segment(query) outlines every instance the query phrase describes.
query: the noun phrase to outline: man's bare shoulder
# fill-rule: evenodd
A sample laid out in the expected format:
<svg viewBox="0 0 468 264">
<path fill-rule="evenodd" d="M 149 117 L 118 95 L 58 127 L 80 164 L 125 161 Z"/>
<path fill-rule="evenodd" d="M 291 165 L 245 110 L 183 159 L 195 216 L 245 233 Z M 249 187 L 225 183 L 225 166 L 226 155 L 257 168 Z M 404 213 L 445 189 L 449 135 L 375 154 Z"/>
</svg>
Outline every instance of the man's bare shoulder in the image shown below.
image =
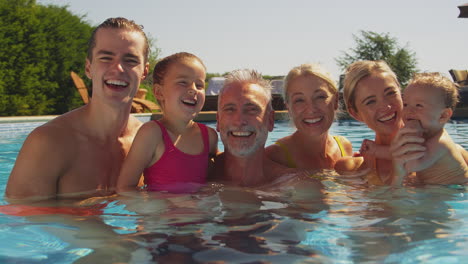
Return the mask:
<svg viewBox="0 0 468 264">
<path fill-rule="evenodd" d="M 38 127 L 32 131 L 28 137 L 28 140 L 39 140 L 52 145 L 63 146 L 68 142 L 70 142 L 70 138 L 75 134 L 67 119 L 62 118 L 62 116 L 60 116 Z"/>
<path fill-rule="evenodd" d="M 7 185 L 6 196 L 16 198 L 35 196 L 46 197 L 54 197 L 57 191 L 56 186 L 61 173 L 69 168 L 69 164 L 73 161 L 77 144 L 73 137 L 74 132 L 67 124 L 67 118 L 64 119 L 60 116 L 34 129 L 28 136 L 19 153 Z"/>
<path fill-rule="evenodd" d="M 77 135 L 77 127 L 83 127 L 82 121 L 83 119 L 81 116 L 80 111 L 77 109 L 59 116 L 40 126 L 33 130 L 30 136 L 39 138 L 45 140 L 50 140 L 50 144 L 63 145 L 61 146 L 66 147 L 71 143 L 75 140 L 73 140 Z"/>
</svg>

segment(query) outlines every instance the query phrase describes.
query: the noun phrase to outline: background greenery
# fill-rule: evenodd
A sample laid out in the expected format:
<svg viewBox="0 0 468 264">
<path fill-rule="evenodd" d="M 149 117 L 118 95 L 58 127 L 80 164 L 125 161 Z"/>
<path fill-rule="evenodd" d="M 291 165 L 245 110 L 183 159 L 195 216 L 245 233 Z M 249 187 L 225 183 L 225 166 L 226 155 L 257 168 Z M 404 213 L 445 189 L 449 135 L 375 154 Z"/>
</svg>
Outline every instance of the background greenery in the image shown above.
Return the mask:
<svg viewBox="0 0 468 264">
<path fill-rule="evenodd" d="M 68 11 L 67 6 L 43 5 L 37 4 L 35 0 L 0 0 L 0 116 L 42 115 L 61 114 L 84 104 L 70 77 L 70 70 L 79 74 L 89 87 L 90 81 L 85 78 L 84 70 L 87 48 L 87 43 L 94 27 L 87 22 L 84 16 L 77 16 Z M 396 39 L 391 37 L 387 34 L 380 34 L 368 31 L 361 31 L 359 36 L 355 36 L 356 46 L 348 52 L 344 52 L 342 57 L 335 60 L 344 70 L 351 62 L 364 59 L 373 60 L 382 59 L 387 61 L 397 74 L 401 83 L 405 84 L 416 70 L 416 61 L 415 54 L 406 47 L 400 49 Z M 160 52 L 153 37 L 148 36 L 151 50 L 149 56 L 150 69 L 152 70 L 159 58 Z M 152 91 L 152 78 L 151 73 L 141 86 L 148 90 L 146 99 L 155 101 Z M 207 73 L 206 84 L 211 77 L 226 75 L 218 73 Z M 264 75 L 266 79 L 278 79 L 283 77 Z"/>
<path fill-rule="evenodd" d="M 343 52 L 343 56 L 336 59 L 337 64 L 341 67 L 344 72 L 348 65 L 356 61 L 363 60 L 385 60 L 396 74 L 402 87 L 405 87 L 408 82 L 417 70 L 417 63 L 416 54 L 407 47 L 400 47 L 396 38 L 390 36 L 389 33 L 378 33 L 370 31 L 360 31 L 360 35 L 353 35 L 354 39 L 356 43 L 356 47 L 352 48 L 347 52 Z"/>
<path fill-rule="evenodd" d="M 82 103 L 80 98 L 77 94 L 70 77 L 70 71 L 72 70 L 83 76 L 87 44 L 88 39 L 93 28 L 80 17 L 72 14 L 64 7 L 37 5 L 34 0 L 0 0 L 0 115 L 4 116 L 13 115 L 31 115 L 60 114 L 76 107 Z"/>
</svg>

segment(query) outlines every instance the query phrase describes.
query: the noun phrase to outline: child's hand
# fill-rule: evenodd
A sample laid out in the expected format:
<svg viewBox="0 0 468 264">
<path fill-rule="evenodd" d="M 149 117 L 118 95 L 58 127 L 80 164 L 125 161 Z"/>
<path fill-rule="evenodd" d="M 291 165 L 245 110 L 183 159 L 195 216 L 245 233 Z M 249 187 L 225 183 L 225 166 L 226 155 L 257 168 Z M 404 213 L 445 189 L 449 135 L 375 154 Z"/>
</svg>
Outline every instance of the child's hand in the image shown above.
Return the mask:
<svg viewBox="0 0 468 264">
<path fill-rule="evenodd" d="M 364 157 L 367 158 L 375 156 L 376 150 L 376 144 L 374 141 L 366 139 L 364 139 L 361 146 L 360 150 L 360 154 Z"/>
</svg>

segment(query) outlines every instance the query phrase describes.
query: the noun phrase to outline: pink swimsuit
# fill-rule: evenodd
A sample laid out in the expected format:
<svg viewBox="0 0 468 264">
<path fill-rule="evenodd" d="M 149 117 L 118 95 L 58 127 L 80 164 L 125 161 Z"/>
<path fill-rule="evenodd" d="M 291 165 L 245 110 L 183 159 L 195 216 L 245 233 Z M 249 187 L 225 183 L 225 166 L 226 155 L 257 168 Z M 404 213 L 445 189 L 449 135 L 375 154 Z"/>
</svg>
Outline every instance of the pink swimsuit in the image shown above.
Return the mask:
<svg viewBox="0 0 468 264">
<path fill-rule="evenodd" d="M 144 170 L 144 181 L 149 190 L 164 190 L 174 188 L 179 189 L 176 184 L 193 183 L 203 184 L 206 183 L 206 176 L 208 167 L 209 141 L 208 131 L 206 125 L 197 123 L 200 129 L 204 146 L 203 151 L 199 154 L 193 155 L 184 153 L 175 147 L 165 127 L 160 122 L 153 120 L 159 125 L 162 132 L 162 136 L 165 146 L 165 150 L 160 159 L 151 166 Z"/>
</svg>

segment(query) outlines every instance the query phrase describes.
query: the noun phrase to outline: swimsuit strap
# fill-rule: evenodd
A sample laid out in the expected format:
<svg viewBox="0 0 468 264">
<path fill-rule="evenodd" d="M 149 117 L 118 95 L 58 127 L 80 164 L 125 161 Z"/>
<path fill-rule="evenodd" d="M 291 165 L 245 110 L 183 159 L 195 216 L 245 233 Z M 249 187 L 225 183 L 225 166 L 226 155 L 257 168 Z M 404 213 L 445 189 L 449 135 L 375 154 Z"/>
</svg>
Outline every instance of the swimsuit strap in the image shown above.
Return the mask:
<svg viewBox="0 0 468 264">
<path fill-rule="evenodd" d="M 204 148 L 203 153 L 209 153 L 209 135 L 207 127 L 205 124 L 197 123 L 198 126 L 201 132 L 202 138 L 204 144 Z"/>
<path fill-rule="evenodd" d="M 288 167 L 292 168 L 296 168 L 297 167 L 294 161 L 290 152 L 286 146 L 277 141 L 274 143 L 279 146 L 282 150 L 285 156 L 287 163 Z"/>
<path fill-rule="evenodd" d="M 208 130 L 206 125 L 200 123 L 196 123 L 198 126 L 200 130 L 202 138 L 203 144 L 203 152 L 201 153 L 208 153 L 209 151 L 209 137 Z M 166 148 L 169 149 L 176 148 L 173 143 L 173 142 L 168 133 L 167 130 L 163 124 L 156 120 L 152 120 L 154 121 L 158 124 L 162 132 L 162 137 Z"/>
<path fill-rule="evenodd" d="M 158 124 L 161 130 L 162 134 L 163 141 L 166 149 L 168 150 L 174 148 L 176 148 L 175 147 L 167 131 L 167 130 L 164 125 L 157 120 L 152 120 Z"/>
<path fill-rule="evenodd" d="M 339 136 L 333 136 L 333 137 L 337 143 L 339 147 L 341 154 L 342 157 L 346 156 L 346 154 L 343 146 L 339 138 Z"/>
</svg>

